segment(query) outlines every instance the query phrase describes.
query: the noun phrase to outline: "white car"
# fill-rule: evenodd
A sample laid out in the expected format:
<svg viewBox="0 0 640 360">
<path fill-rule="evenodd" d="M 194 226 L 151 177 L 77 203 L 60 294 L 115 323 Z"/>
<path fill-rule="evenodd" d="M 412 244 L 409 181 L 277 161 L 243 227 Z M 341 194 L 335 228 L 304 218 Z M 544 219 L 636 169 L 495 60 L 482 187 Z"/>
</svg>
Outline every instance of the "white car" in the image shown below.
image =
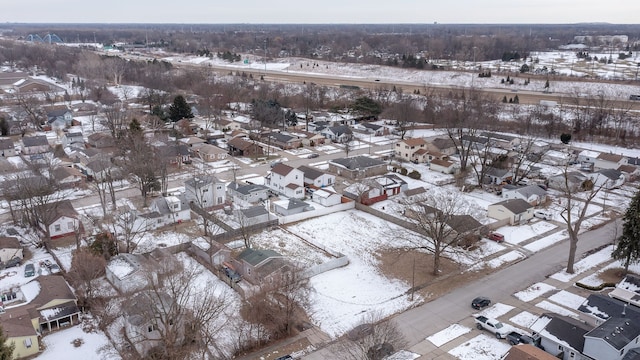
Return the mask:
<svg viewBox="0 0 640 360">
<path fill-rule="evenodd" d="M 534 212 L 534 217 L 539 218 L 545 220 L 552 220 L 554 217 L 553 213 L 547 210 L 537 210 L 535 211 Z"/>
</svg>

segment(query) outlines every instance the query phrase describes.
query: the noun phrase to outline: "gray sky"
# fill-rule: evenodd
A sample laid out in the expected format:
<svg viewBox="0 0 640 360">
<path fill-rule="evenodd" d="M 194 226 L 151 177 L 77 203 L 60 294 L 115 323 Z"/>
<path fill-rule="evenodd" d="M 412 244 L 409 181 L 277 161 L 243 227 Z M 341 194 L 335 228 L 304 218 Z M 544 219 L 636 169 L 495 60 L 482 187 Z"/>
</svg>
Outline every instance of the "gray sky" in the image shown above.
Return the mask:
<svg viewBox="0 0 640 360">
<path fill-rule="evenodd" d="M 283 0 L 177 0 L 3 0 L 0 6 L 0 22 L 105 23 L 434 23 L 556 23 L 605 22 L 623 24 L 637 24 L 640 12 L 640 2 L 633 0 L 307 0 L 303 1 Z"/>
</svg>

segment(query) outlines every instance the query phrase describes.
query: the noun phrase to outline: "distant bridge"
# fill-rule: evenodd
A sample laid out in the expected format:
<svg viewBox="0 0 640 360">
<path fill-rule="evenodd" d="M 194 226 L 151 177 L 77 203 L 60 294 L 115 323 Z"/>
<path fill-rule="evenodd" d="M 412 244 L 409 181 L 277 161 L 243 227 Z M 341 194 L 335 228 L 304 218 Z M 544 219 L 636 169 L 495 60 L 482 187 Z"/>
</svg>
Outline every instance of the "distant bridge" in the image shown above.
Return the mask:
<svg viewBox="0 0 640 360">
<path fill-rule="evenodd" d="M 26 38 L 26 40 L 31 42 L 48 43 L 50 44 L 55 43 L 64 43 L 64 42 L 60 37 L 55 34 L 47 34 L 44 38 L 37 34 L 29 34 Z"/>
</svg>

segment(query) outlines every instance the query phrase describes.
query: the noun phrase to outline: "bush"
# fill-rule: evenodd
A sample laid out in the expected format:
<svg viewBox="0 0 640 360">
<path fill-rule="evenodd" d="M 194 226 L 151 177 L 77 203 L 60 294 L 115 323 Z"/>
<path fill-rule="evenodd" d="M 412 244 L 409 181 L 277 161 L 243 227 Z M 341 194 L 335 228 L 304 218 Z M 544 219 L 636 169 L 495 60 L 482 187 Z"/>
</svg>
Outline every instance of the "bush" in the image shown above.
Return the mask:
<svg viewBox="0 0 640 360">
<path fill-rule="evenodd" d="M 402 167 L 401 169 L 400 167 L 400 174 L 403 175 L 407 175 L 408 171 L 406 168 Z"/>
<path fill-rule="evenodd" d="M 418 180 L 421 178 L 421 175 L 418 171 L 414 170 L 408 174 L 408 175 L 410 178 Z"/>
</svg>

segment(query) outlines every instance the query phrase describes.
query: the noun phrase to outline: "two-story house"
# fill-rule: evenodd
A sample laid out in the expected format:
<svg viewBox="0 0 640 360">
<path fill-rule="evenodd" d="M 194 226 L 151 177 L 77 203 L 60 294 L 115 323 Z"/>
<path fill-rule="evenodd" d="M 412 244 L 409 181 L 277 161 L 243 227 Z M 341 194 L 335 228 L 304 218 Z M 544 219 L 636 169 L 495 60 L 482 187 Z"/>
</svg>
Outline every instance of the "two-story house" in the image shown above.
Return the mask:
<svg viewBox="0 0 640 360">
<path fill-rule="evenodd" d="M 26 136 L 22 138 L 22 153 L 26 155 L 31 155 L 42 154 L 50 151 L 50 146 L 46 136 L 42 135 L 38 135 L 36 136 Z"/>
<path fill-rule="evenodd" d="M 48 231 L 50 238 L 54 239 L 72 235 L 83 231 L 82 224 L 79 215 L 73 206 L 70 200 L 61 200 L 61 201 L 50 203 L 43 206 L 46 211 L 43 212 L 44 216 L 41 217 L 39 225 L 43 231 Z"/>
<path fill-rule="evenodd" d="M 426 163 L 427 161 L 426 155 L 427 151 L 427 143 L 425 139 L 421 138 L 408 138 L 410 139 L 399 140 L 395 145 L 395 157 L 401 159 L 405 161 L 409 161 L 417 163 Z"/>
<path fill-rule="evenodd" d="M 302 165 L 297 168 L 304 173 L 304 184 L 309 185 L 320 188 L 328 186 L 332 186 L 335 182 L 335 175 L 324 172 L 308 166 Z"/>
<path fill-rule="evenodd" d="M 185 194 L 187 201 L 192 202 L 200 207 L 205 209 L 225 204 L 226 198 L 226 187 L 224 182 L 213 176 L 207 175 L 199 175 L 185 181 Z"/>
<path fill-rule="evenodd" d="M 150 230 L 154 230 L 164 226 L 180 223 L 191 219 L 191 211 L 188 203 L 184 195 L 180 195 L 176 196 L 167 196 L 154 199 L 149 207 L 149 211 L 136 217 L 134 225 L 135 228 Z"/>
<path fill-rule="evenodd" d="M 11 139 L 5 138 L 0 138 L 0 157 L 7 157 L 16 156 L 16 152 L 13 141 Z"/>
<path fill-rule="evenodd" d="M 274 166 L 269 174 L 265 178 L 265 185 L 275 192 L 283 194 L 288 197 L 301 198 L 305 198 L 304 183 L 304 173 L 300 170 L 289 166 L 283 163 L 279 163 Z"/>
</svg>

